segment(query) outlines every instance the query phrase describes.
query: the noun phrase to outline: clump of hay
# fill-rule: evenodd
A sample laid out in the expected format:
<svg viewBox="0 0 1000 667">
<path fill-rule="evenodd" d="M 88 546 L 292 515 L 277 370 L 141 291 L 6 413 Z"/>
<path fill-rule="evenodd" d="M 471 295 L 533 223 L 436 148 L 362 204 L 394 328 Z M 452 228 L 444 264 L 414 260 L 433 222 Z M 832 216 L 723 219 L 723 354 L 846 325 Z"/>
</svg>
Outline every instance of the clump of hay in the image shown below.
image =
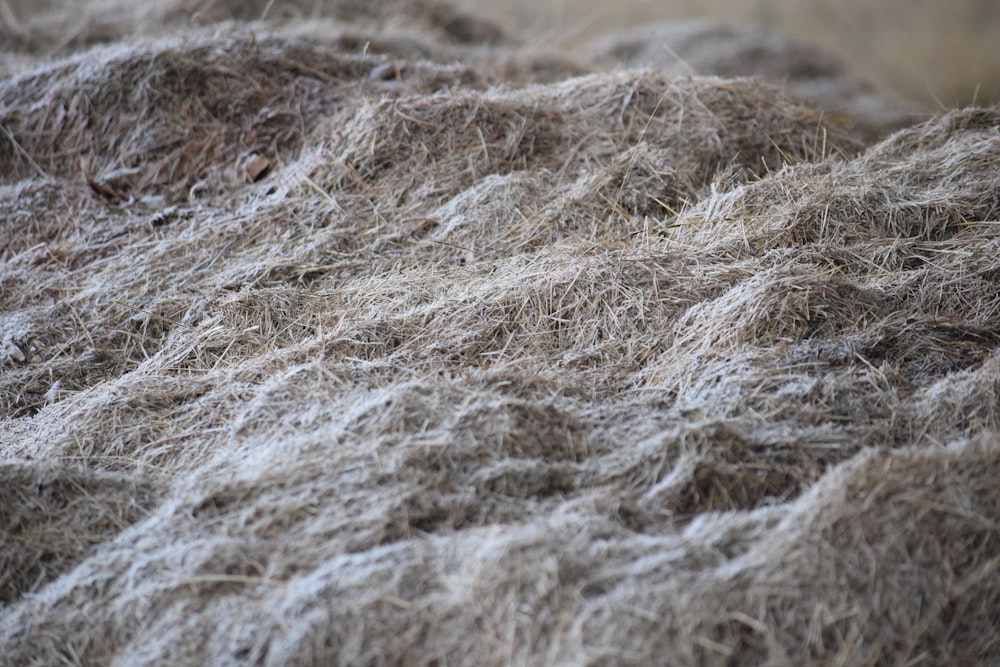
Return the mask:
<svg viewBox="0 0 1000 667">
<path fill-rule="evenodd" d="M 358 53 L 339 37 L 303 39 L 316 27 L 230 22 L 214 38 L 199 29 L 58 58 L 0 82 L 5 246 L 0 251 L 0 438 L 6 488 L 0 652 L 9 664 L 231 664 L 649 663 L 713 664 L 995 661 L 1000 490 L 997 182 L 1000 110 L 963 110 L 896 134 L 868 149 L 814 112 L 753 81 L 710 78 L 673 79 L 652 71 L 592 74 L 544 84 L 505 84 L 494 65 Z M 59 152 L 85 152 L 87 172 Z"/>
<path fill-rule="evenodd" d="M 594 39 L 582 49 L 588 57 L 605 66 L 651 67 L 680 76 L 697 74 L 727 77 L 754 77 L 782 87 L 790 96 L 810 103 L 832 115 L 848 117 L 863 136 L 874 137 L 913 123 L 913 111 L 887 93 L 878 91 L 855 75 L 837 58 L 811 45 L 800 42 L 772 29 L 738 27 L 705 19 L 656 23 L 612 32 Z"/>
<path fill-rule="evenodd" d="M 338 206 L 354 211 L 393 206 L 406 210 L 413 227 L 452 247 L 510 252 L 556 243 L 560 237 L 582 237 L 596 243 L 639 232 L 650 216 L 671 215 L 706 192 L 714 176 L 724 172 L 731 183 L 747 179 L 807 157 L 821 159 L 830 147 L 827 127 L 811 109 L 797 106 L 752 83 L 707 79 L 676 81 L 649 72 L 581 77 L 557 84 L 512 91 L 502 88 L 491 91 L 378 101 L 334 122 L 328 152 L 313 169 L 312 179 L 326 190 L 336 192 Z M 391 223 L 381 233 L 389 236 L 398 232 Z M 487 212 L 487 219 L 469 219 Z"/>
</svg>

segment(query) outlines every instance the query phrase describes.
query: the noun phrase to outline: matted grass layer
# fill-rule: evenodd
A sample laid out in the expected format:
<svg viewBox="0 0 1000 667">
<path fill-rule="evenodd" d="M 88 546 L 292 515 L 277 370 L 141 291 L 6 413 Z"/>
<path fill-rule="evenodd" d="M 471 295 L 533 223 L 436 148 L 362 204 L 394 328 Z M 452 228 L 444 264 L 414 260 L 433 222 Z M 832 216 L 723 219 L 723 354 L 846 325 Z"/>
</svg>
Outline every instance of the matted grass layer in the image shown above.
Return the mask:
<svg viewBox="0 0 1000 667">
<path fill-rule="evenodd" d="M 650 70 L 584 73 L 567 57 L 528 51 L 498 32 L 487 47 L 418 22 L 394 34 L 408 2 L 355 16 L 345 1 L 300 19 L 291 3 L 264 22 L 203 12 L 200 27 L 181 28 L 183 12 L 141 18 L 109 35 L 82 24 L 75 40 L 46 56 L 23 40 L 23 59 L 0 85 L 0 453 L 0 661 L 4 664 L 936 664 L 1000 660 L 1000 401 L 1000 109 L 956 110 L 871 145 L 773 88 L 750 80 L 670 76 Z M 383 38 L 379 50 L 346 38 L 353 31 Z M 55 25 L 52 13 L 20 28 L 26 35 Z"/>
</svg>

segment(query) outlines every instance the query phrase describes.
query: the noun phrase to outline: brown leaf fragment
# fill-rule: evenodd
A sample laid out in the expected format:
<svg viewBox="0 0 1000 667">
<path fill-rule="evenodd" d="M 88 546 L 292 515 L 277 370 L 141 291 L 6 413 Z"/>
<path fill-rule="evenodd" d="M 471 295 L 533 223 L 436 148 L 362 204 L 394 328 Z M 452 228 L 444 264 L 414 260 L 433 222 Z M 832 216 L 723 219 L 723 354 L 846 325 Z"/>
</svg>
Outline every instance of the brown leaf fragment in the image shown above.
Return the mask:
<svg viewBox="0 0 1000 667">
<path fill-rule="evenodd" d="M 106 172 L 100 177 L 99 181 L 108 188 L 121 193 L 126 193 L 135 187 L 142 174 L 141 169 L 135 168 L 121 168 Z"/>
<path fill-rule="evenodd" d="M 247 160 L 244 167 L 245 178 L 248 183 L 253 183 L 258 181 L 265 177 L 270 171 L 270 163 L 267 158 L 258 154 L 252 154 Z"/>
<path fill-rule="evenodd" d="M 26 363 L 26 356 L 17 344 L 9 340 L 4 342 L 3 348 L 4 355 L 16 363 Z"/>
<path fill-rule="evenodd" d="M 92 191 L 101 197 L 113 203 L 128 199 L 128 191 L 134 187 L 141 173 L 140 169 L 118 169 L 109 171 L 99 176 L 94 177 L 88 164 L 81 159 L 80 164 L 83 177 Z"/>
</svg>

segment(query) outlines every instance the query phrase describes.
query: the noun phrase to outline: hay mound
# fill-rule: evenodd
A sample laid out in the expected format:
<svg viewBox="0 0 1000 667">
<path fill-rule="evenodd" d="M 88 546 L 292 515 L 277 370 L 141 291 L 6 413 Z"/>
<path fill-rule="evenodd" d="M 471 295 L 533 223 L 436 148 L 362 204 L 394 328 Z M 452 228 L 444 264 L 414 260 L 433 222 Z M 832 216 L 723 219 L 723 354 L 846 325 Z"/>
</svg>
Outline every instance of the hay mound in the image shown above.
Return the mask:
<svg viewBox="0 0 1000 667">
<path fill-rule="evenodd" d="M 322 114 L 331 114 L 350 99 L 399 91 L 427 93 L 463 85 L 485 85 L 485 79 L 475 71 L 418 62 L 383 76 L 388 58 L 346 55 L 337 49 L 300 40 L 244 33 L 229 38 L 175 39 L 127 48 L 107 47 L 12 78 L 0 87 L 5 102 L 0 114 L 7 136 L 0 158 L 6 184 L 32 176 L 65 177 L 82 173 L 91 188 L 108 200 L 120 200 L 158 185 L 160 194 L 178 189 L 193 196 L 205 189 L 215 194 L 224 183 L 245 180 L 239 158 L 260 152 L 281 161 L 299 153 L 307 131 Z"/>
<path fill-rule="evenodd" d="M 348 8 L 354 3 L 282 5 L 282 20 L 254 21 L 256 10 L 207 2 L 215 26 L 180 30 L 168 19 L 143 25 L 147 36 L 38 60 L 0 83 L 0 439 L 4 540 L 0 545 L 0 664 L 828 664 L 996 662 L 1000 554 L 1000 225 L 1000 109 L 955 111 L 870 146 L 766 85 L 742 79 L 674 78 L 652 71 L 584 74 L 557 64 L 508 78 L 512 41 L 458 65 L 447 56 L 472 45 L 433 46 L 437 28 L 422 24 L 385 51 L 366 52 L 346 36 L 387 30 L 392 16 L 358 3 L 360 17 L 294 19 L 313 6 Z"/>
<path fill-rule="evenodd" d="M 0 73 L 14 74 L 48 62 L 51 55 L 68 55 L 90 46 L 131 41 L 137 38 L 158 39 L 180 32 L 187 37 L 202 27 L 209 42 L 222 34 L 239 33 L 260 28 L 298 40 L 304 39 L 334 47 L 344 55 L 360 56 L 374 54 L 389 56 L 394 66 L 399 61 L 431 61 L 446 65 L 463 64 L 512 82 L 553 81 L 590 71 L 570 55 L 540 46 L 525 44 L 496 20 L 467 12 L 449 3 L 436 0 L 317 0 L 256 1 L 252 2 L 171 0 L 145 4 L 130 0 L 84 0 L 77 2 L 26 3 L 22 8 L 16 0 L 8 0 L 19 12 L 2 11 L 7 4 L 0 5 L 0 41 L 8 46 L 0 55 Z M 249 72 L 237 61 L 224 63 L 226 74 L 235 75 L 229 67 L 246 76 Z M 224 38 L 213 45 L 234 55 L 242 49 L 226 46 Z M 384 66 L 380 71 L 384 79 L 395 73 L 393 67 Z M 324 63 L 320 56 L 303 64 Z"/>
<path fill-rule="evenodd" d="M 770 29 L 737 27 L 705 19 L 687 21 L 663 22 L 617 31 L 598 37 L 582 48 L 585 54 L 603 66 L 651 67 L 680 76 L 697 74 L 730 77 L 754 77 L 782 87 L 790 96 L 811 104 L 833 115 L 843 115 L 852 120 L 858 132 L 865 136 L 876 137 L 910 124 L 916 116 L 901 103 L 886 93 L 876 90 L 855 75 L 839 60 L 821 50 Z"/>
</svg>

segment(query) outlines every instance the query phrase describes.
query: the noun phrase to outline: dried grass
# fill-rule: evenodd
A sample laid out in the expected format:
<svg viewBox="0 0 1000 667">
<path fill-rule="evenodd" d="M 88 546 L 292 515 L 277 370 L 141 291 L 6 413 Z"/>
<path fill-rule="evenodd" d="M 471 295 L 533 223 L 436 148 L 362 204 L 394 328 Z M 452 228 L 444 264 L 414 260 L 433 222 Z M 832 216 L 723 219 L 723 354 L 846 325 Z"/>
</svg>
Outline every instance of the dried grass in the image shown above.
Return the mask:
<svg viewBox="0 0 1000 667">
<path fill-rule="evenodd" d="M 344 37 L 351 30 L 390 34 L 375 12 L 324 36 L 322 21 L 232 22 L 181 31 L 164 17 L 146 36 L 39 61 L 0 82 L 0 315 L 4 541 L 0 547 L 0 664 L 930 664 L 996 661 L 1000 519 L 999 191 L 1000 109 L 957 110 L 868 147 L 812 110 L 748 79 L 673 78 L 651 71 L 585 74 L 558 59 L 507 77 L 516 44 L 434 46 L 434 27 L 412 26 L 413 41 L 386 39 L 400 51 L 364 52 Z M 480 54 L 462 66 L 453 63 L 454 48 Z"/>
<path fill-rule="evenodd" d="M 436 0 L 287 0 L 283 2 L 223 0 L 170 0 L 154 3 L 138 3 L 127 0 L 90 0 L 84 3 L 57 0 L 18 7 L 16 13 L 8 10 L 0 26 L 12 50 L 32 52 L 55 53 L 111 41 L 136 33 L 157 34 L 167 29 L 184 29 L 200 25 L 212 25 L 227 21 L 260 21 L 271 26 L 293 21 L 330 19 L 358 30 L 391 31 L 400 27 L 412 29 L 438 41 L 481 45 L 509 41 L 510 37 L 497 21 L 465 11 L 449 3 Z M 71 11 L 74 17 L 71 21 L 66 18 Z"/>
<path fill-rule="evenodd" d="M 805 102 L 853 124 L 857 133 L 873 140 L 917 121 L 918 113 L 886 92 L 876 90 L 831 54 L 772 29 L 739 27 L 706 19 L 695 20 L 657 22 L 601 35 L 582 47 L 583 52 L 598 63 L 614 67 L 650 67 L 679 76 L 712 75 L 727 77 L 754 77 L 781 87 L 791 97 Z"/>
</svg>

